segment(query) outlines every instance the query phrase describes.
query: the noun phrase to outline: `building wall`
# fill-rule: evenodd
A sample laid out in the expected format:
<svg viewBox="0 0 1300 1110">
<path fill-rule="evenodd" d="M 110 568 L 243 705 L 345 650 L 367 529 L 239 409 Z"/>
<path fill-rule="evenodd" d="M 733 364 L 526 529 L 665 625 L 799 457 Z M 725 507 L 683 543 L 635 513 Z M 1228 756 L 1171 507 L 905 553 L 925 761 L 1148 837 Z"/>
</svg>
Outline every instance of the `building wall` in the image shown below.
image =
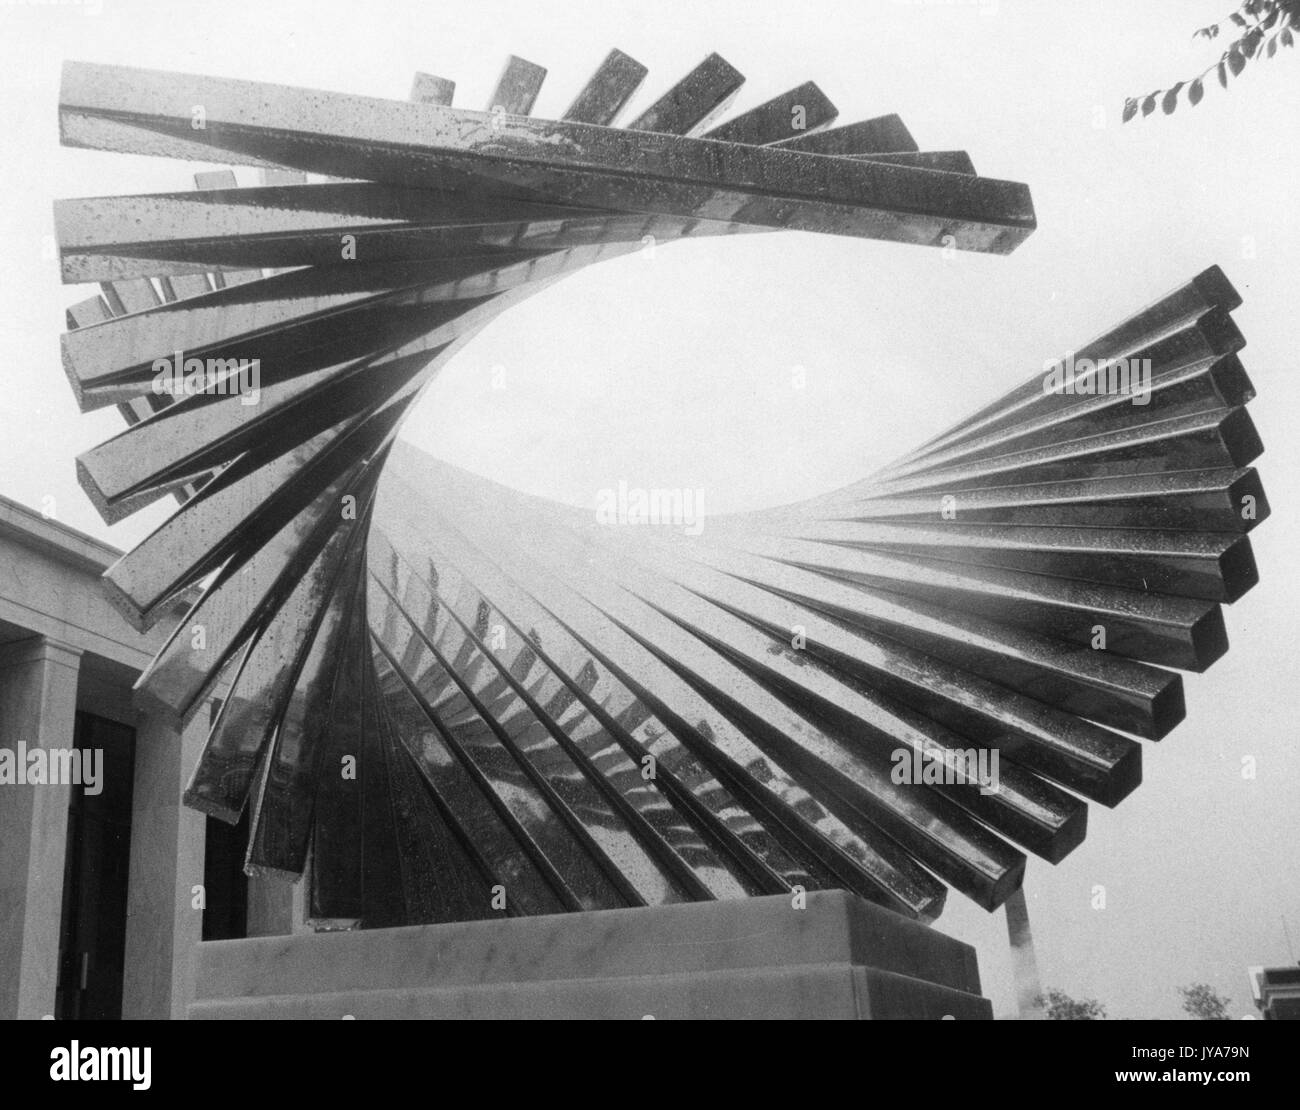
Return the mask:
<svg viewBox="0 0 1300 1110">
<path fill-rule="evenodd" d="M 140 635 L 108 604 L 98 579 L 120 552 L 0 497 L 0 745 L 12 752 L 72 748 L 75 716 L 79 710 L 135 727 L 136 738 L 122 1015 L 129 1018 L 183 1016 L 192 988 L 192 960 L 202 932 L 202 910 L 194 895 L 203 881 L 204 818 L 179 804 L 184 781 L 203 739 L 206 714 L 201 712 L 186 730 L 164 710 L 136 708 L 130 687 L 171 630 L 170 620 Z M 68 834 L 69 784 L 0 784 L 0 1018 L 40 1018 L 54 1015 Z"/>
</svg>

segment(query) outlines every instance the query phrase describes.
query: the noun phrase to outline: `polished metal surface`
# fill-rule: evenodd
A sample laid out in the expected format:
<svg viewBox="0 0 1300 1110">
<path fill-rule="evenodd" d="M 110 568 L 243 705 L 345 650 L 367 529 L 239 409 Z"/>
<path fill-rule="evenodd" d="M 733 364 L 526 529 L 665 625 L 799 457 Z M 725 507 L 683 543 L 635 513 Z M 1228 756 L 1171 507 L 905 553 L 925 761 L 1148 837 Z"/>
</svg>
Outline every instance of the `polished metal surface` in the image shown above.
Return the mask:
<svg viewBox="0 0 1300 1110">
<path fill-rule="evenodd" d="M 68 65 L 59 114 L 68 145 L 260 167 L 260 183 L 241 186 L 231 171 L 199 173 L 197 192 L 60 201 L 55 212 L 65 282 L 100 281 L 102 294 L 71 308 L 62 361 L 82 410 L 119 405 L 131 426 L 77 460 L 82 485 L 107 521 L 177 493 L 182 507 L 104 576 L 114 604 L 144 629 L 192 590 L 192 606 L 139 683 L 140 693 L 189 719 L 216 697 L 221 703 L 185 800 L 226 821 L 250 814 L 249 870 L 310 878 L 310 919 L 328 929 L 658 904 L 841 886 L 921 920 L 937 917 L 950 886 L 991 910 L 1019 889 L 1028 851 L 1056 863 L 1083 840 L 1089 800 L 1114 807 L 1141 782 L 1141 741 L 1162 739 L 1185 715 L 1180 670 L 1203 671 L 1227 650 L 1223 609 L 1257 582 L 1248 533 L 1269 511 L 1253 462 L 1262 448 L 1244 407 L 1255 395 L 1241 363 L 1233 287 L 1213 268 L 1079 349 L 1076 359 L 1149 359 L 1149 394 L 1045 392 L 1042 373 L 869 479 L 796 505 L 708 519 L 706 527 L 613 525 L 594 514 L 521 494 L 418 453 L 395 438 L 423 389 L 476 332 L 510 306 L 579 268 L 655 241 L 790 229 L 1009 253 L 1035 226 L 1026 187 L 979 176 L 965 151 L 922 152 L 897 115 L 836 126 L 837 108 L 810 82 L 722 119 L 743 77 L 713 54 L 622 129 L 611 126 L 648 74 L 633 58 L 613 50 L 558 121 L 527 118 L 547 71 L 512 56 L 483 112 L 455 107 L 453 81 L 418 73 L 409 103 L 106 66 Z M 228 367 L 259 360 L 258 394 L 157 394 L 155 361 L 177 352 Z M 980 778 L 975 753 L 997 758 L 996 783 Z M 899 780 L 900 765 L 924 769 L 920 782 Z"/>
</svg>

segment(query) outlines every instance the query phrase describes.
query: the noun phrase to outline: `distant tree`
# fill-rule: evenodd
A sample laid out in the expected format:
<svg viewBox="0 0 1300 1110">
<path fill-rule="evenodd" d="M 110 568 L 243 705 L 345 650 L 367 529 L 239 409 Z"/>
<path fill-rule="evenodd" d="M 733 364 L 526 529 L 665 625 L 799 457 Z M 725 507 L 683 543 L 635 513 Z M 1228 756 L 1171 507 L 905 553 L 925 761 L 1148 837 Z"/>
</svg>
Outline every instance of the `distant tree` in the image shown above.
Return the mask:
<svg viewBox="0 0 1300 1110">
<path fill-rule="evenodd" d="M 1107 1018 L 1103 1004 L 1094 999 L 1085 999 L 1075 1000 L 1059 989 L 1050 988 L 1035 998 L 1035 1004 L 1045 1010 L 1048 1018 L 1052 1020 L 1099 1020 Z"/>
<path fill-rule="evenodd" d="M 1194 983 L 1188 986 L 1178 988 L 1183 1000 L 1182 1009 L 1195 1019 L 1208 1020 L 1229 1020 L 1229 1011 L 1230 999 L 1219 995 L 1208 983 Z"/>
<path fill-rule="evenodd" d="M 1176 108 L 1180 92 L 1185 88 L 1189 105 L 1196 106 L 1204 95 L 1204 78 L 1214 70 L 1220 85 L 1226 89 L 1229 78 L 1239 75 L 1250 59 L 1273 58 L 1279 47 L 1292 47 L 1300 30 L 1300 0 L 1246 0 L 1226 20 L 1195 30 L 1193 38 L 1218 39 L 1225 27 L 1235 28 L 1239 35 L 1223 51 L 1219 59 L 1190 81 L 1180 81 L 1169 89 L 1158 89 L 1146 95 L 1126 98 L 1122 119 L 1126 123 L 1140 112 L 1144 117 L 1153 113 L 1158 103 L 1165 114 L 1172 114 Z"/>
</svg>

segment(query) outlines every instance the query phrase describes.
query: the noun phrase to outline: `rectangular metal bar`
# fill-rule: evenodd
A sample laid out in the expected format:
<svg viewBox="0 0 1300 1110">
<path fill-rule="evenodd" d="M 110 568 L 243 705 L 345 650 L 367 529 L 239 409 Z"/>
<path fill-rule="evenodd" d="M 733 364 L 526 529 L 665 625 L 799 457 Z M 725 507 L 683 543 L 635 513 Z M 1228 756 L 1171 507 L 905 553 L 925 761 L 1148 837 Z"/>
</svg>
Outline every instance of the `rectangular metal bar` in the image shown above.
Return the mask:
<svg viewBox="0 0 1300 1110">
<path fill-rule="evenodd" d="M 894 113 L 814 133 L 787 138 L 775 144 L 781 148 L 830 155 L 865 155 L 910 152 L 917 152 L 919 147 L 900 117 Z"/>
<path fill-rule="evenodd" d="M 910 152 L 850 155 L 853 159 L 867 160 L 970 175 L 976 175 L 976 170 L 969 154 L 965 151 L 931 151 L 927 152 Z"/>
<path fill-rule="evenodd" d="M 486 106 L 489 112 L 499 111 L 519 115 L 528 115 L 531 111 L 546 75 L 547 69 L 512 54 L 508 59 L 496 86 Z"/>
<path fill-rule="evenodd" d="M 244 162 L 273 147 L 279 164 L 306 171 L 429 187 L 492 180 L 504 196 L 541 188 L 562 202 L 845 234 L 1000 253 L 1011 251 L 1034 228 L 1033 208 L 1024 185 L 895 165 L 814 156 L 795 150 L 701 143 L 675 136 L 514 117 L 493 129 L 488 114 L 211 78 L 199 78 L 116 67 L 71 64 L 65 68 L 62 116 L 65 144 L 192 157 L 207 144 L 205 157 Z M 189 104 L 206 104 L 209 124 L 202 132 L 190 128 Z M 647 175 L 662 175 L 652 190 L 645 187 Z"/>
<path fill-rule="evenodd" d="M 611 126 L 619 113 L 641 85 L 648 72 L 646 67 L 618 49 L 612 49 L 561 118 L 566 121 Z"/>
<path fill-rule="evenodd" d="M 828 126 L 838 115 L 838 109 L 814 82 L 808 81 L 703 133 L 701 137 L 718 141 L 763 145 L 804 134 L 812 134 Z"/>
<path fill-rule="evenodd" d="M 349 256 L 393 264 L 489 260 L 522 251 L 533 255 L 582 247 L 613 248 L 621 244 L 639 247 L 648 236 L 661 245 L 685 236 L 698 237 L 767 231 L 761 228 L 744 228 L 718 221 L 687 221 L 672 217 L 647 217 L 614 215 L 499 223 L 492 225 L 363 229 L 346 232 Z M 65 273 L 70 281 L 125 274 L 165 275 L 255 264 L 268 267 L 272 274 L 305 266 L 338 268 L 342 234 L 322 228 L 287 238 L 275 234 L 170 240 L 156 244 L 99 244 L 85 251 L 70 250 L 64 253 Z"/>
<path fill-rule="evenodd" d="M 352 928 L 364 923 L 364 805 L 363 782 L 359 775 L 344 776 L 341 769 L 348 755 L 357 761 L 365 741 L 362 692 L 369 655 L 363 605 L 359 597 L 352 604 L 335 681 L 334 708 L 324 735 L 320 759 L 327 771 L 316 782 L 311 854 L 316 863 L 311 869 L 307 917 L 316 928 Z M 364 587 L 364 572 L 350 583 L 359 593 Z"/>
<path fill-rule="evenodd" d="M 626 127 L 632 131 L 645 131 L 687 136 L 702 131 L 732 100 L 745 80 L 743 75 L 716 53 L 712 53 Z"/>
<path fill-rule="evenodd" d="M 434 105 L 447 106 L 452 105 L 456 83 L 448 79 L 422 72 L 416 72 L 409 97 L 412 102 Z"/>
<path fill-rule="evenodd" d="M 518 249 L 535 251 L 600 242 L 636 241 L 648 233 L 665 242 L 687 232 L 687 220 L 507 200 L 495 205 L 459 195 L 356 183 L 231 190 L 212 194 L 170 194 L 67 200 L 54 205 L 64 279 L 70 283 L 105 276 L 197 272 L 250 265 L 281 267 L 319 266 L 338 271 L 372 264 L 482 257 Z M 727 234 L 731 226 L 716 221 L 716 226 L 690 226 L 692 235 Z M 352 280 L 338 272 L 330 275 L 343 284 Z"/>
<path fill-rule="evenodd" d="M 823 519 L 916 519 L 938 524 L 946 519 L 986 523 L 1104 527 L 1156 528 L 1175 531 L 1248 532 L 1269 515 L 1270 509 L 1258 473 L 1253 468 L 1219 469 L 1088 479 L 968 490 L 949 501 L 942 495 L 886 496 L 827 504 L 801 515 Z"/>
<path fill-rule="evenodd" d="M 1182 597 L 1233 602 L 1256 583 L 1258 577 L 1247 536 L 1237 533 L 1169 532 L 1134 529 L 1079 528 L 965 524 L 950 521 L 936 525 L 874 522 L 837 522 L 795 526 L 776 533 L 798 539 L 886 553 L 1015 570 Z"/>
</svg>

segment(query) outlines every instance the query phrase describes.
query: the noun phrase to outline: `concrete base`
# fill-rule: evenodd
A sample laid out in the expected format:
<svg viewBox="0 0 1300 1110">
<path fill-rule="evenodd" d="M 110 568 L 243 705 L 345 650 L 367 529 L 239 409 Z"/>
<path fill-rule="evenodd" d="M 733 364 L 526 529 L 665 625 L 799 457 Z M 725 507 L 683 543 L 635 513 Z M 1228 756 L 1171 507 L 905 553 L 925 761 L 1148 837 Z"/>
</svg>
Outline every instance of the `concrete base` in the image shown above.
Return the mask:
<svg viewBox="0 0 1300 1110">
<path fill-rule="evenodd" d="M 187 1009 L 190 1018 L 449 1019 L 751 1019 L 992 1019 L 991 1003 L 980 997 L 975 952 L 970 946 L 841 891 L 809 893 L 805 908 L 793 908 L 791 896 L 362 931 L 207 942 L 199 946 L 195 1000 Z"/>
</svg>

